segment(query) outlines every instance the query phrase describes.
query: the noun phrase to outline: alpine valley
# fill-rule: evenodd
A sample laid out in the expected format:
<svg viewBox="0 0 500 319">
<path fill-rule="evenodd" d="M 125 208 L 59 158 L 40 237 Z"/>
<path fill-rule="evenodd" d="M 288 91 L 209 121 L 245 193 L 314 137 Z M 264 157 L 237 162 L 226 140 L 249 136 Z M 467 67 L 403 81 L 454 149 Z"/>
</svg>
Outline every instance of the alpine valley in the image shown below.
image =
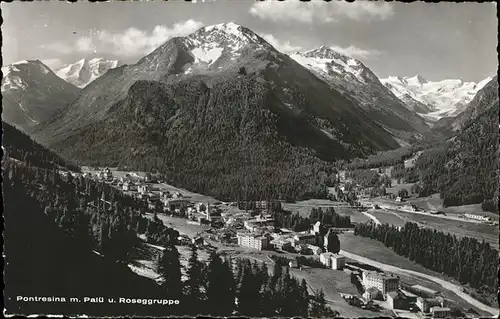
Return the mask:
<svg viewBox="0 0 500 319">
<path fill-rule="evenodd" d="M 310 25 L 316 38 L 290 43 L 282 30 L 259 34 L 233 22 L 204 26 L 200 20 L 179 20 L 193 9 L 166 13 L 121 6 L 114 2 L 103 4 L 103 12 L 119 12 L 117 16 L 83 9 L 64 21 L 60 8 L 35 15 L 66 23 L 69 30 L 58 30 L 48 22 L 40 33 L 48 45 L 40 49 L 40 60 L 55 52 L 62 54 L 43 61 L 77 61 L 52 70 L 39 60 L 22 61 L 2 67 L 3 147 L 2 173 L 6 214 L 6 309 L 12 314 L 164 317 L 168 316 L 201 317 L 365 318 L 386 317 L 431 318 L 498 317 L 499 158 L 499 91 L 497 75 L 478 81 L 493 65 L 485 62 L 485 70 L 462 68 L 475 82 L 458 79 L 426 80 L 423 76 L 379 78 L 368 65 L 386 58 L 378 65 L 414 73 L 421 56 L 412 66 L 402 64 L 414 56 L 399 49 L 418 39 L 416 52 L 433 65 L 421 65 L 423 75 L 461 72 L 453 61 L 468 62 L 462 55 L 450 56 L 457 47 L 468 49 L 464 31 L 444 54 L 431 45 L 440 37 L 420 32 L 430 16 L 414 27 L 405 5 L 396 7 L 388 3 L 345 3 L 321 13 L 318 0 L 304 15 L 296 16 L 291 5 L 288 19 L 315 19 L 320 12 L 325 23 Z M 256 21 L 277 19 L 260 8 L 284 9 L 276 2 L 255 2 L 246 16 Z M 446 37 L 462 11 L 455 11 L 450 25 L 439 29 Z M 446 60 L 431 61 L 424 52 L 437 52 Z M 378 51 L 380 56 L 365 61 L 355 58 Z M 330 40 L 340 44 L 350 41 L 350 47 L 320 45 Z M 195 6 L 209 11 L 219 7 L 208 3 Z M 464 30 L 472 30 L 473 22 L 465 19 Z M 425 13 L 429 5 L 413 6 Z M 19 49 L 27 54 L 31 44 Z M 438 16 L 455 7 L 447 6 Z"/>
<path fill-rule="evenodd" d="M 181 186 L 189 186 L 197 191 L 231 197 L 242 192 L 242 180 L 250 178 L 248 184 L 255 188 L 248 191 L 249 196 L 285 196 L 291 188 L 293 195 L 318 192 L 324 176 L 318 173 L 327 162 L 367 155 L 377 151 L 398 148 L 403 137 L 416 138 L 421 132 L 409 125 L 400 125 L 403 120 L 397 117 L 393 126 L 374 120 L 357 101 L 340 92 L 291 58 L 281 53 L 249 29 L 232 23 L 227 23 L 202 28 L 189 36 L 172 38 L 135 64 L 111 69 L 82 89 L 77 99 L 67 105 L 55 116 L 40 125 L 33 134 L 34 138 L 67 157 L 80 163 L 113 165 L 160 170 Z M 192 180 L 186 183 L 186 174 Z"/>
<path fill-rule="evenodd" d="M 33 138 L 75 163 L 124 167 L 131 169 L 154 170 L 161 172 L 174 184 L 223 198 L 248 197 L 284 198 L 325 193 L 324 182 L 330 178 L 332 162 L 367 156 L 371 154 L 423 142 L 435 129 L 429 115 L 442 114 L 443 106 L 453 102 L 453 111 L 447 110 L 446 115 L 459 114 L 470 96 L 485 83 L 455 85 L 445 92 L 421 78 L 379 80 L 375 74 L 360 61 L 339 53 L 326 46 L 289 56 L 280 52 L 251 30 L 232 22 L 204 27 L 187 36 L 172 38 L 133 65 L 119 65 L 119 61 L 100 58 L 84 59 L 52 72 L 38 60 L 7 66 L 2 85 L 5 121 L 30 133 Z M 48 100 L 44 105 L 26 99 L 31 96 Z M 450 97 L 457 87 L 461 88 L 457 100 Z"/>
</svg>

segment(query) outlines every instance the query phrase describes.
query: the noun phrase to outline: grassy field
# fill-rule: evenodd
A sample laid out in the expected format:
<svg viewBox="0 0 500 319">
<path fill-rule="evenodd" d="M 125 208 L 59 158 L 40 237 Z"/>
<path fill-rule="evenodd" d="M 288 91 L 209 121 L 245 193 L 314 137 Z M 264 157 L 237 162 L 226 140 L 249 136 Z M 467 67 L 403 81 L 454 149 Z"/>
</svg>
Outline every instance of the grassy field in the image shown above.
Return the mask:
<svg viewBox="0 0 500 319">
<path fill-rule="evenodd" d="M 207 226 L 189 224 L 187 223 L 188 219 L 180 218 L 176 217 L 172 217 L 162 214 L 157 214 L 158 218 L 163 221 L 164 225 L 171 227 L 177 230 L 181 234 L 187 235 L 192 238 L 205 231 L 210 228 Z"/>
<path fill-rule="evenodd" d="M 417 198 L 412 198 L 407 201 L 408 203 L 413 204 L 419 207 L 424 209 L 439 210 L 444 212 L 448 215 L 462 215 L 466 213 L 478 214 L 483 215 L 489 216 L 498 222 L 499 218 L 499 215 L 494 213 L 483 211 L 481 204 L 475 204 L 465 205 L 459 206 L 443 207 L 443 201 L 440 197 L 439 193 L 427 197 Z"/>
<path fill-rule="evenodd" d="M 336 212 L 343 215 L 347 215 L 351 217 L 351 222 L 358 223 L 364 223 L 370 221 L 371 219 L 357 210 L 358 209 L 350 208 L 335 208 Z"/>
<path fill-rule="evenodd" d="M 312 208 L 314 207 L 319 208 L 326 209 L 333 206 L 336 212 L 343 215 L 347 215 L 351 217 L 351 221 L 355 223 L 362 223 L 367 222 L 371 219 L 361 213 L 355 208 L 347 207 L 346 208 L 347 204 L 343 202 L 337 202 L 328 200 L 317 199 L 313 199 L 294 203 L 283 203 L 283 209 L 290 211 L 293 213 L 298 212 L 301 216 L 308 217 Z M 334 207 L 336 206 L 343 206 L 341 207 Z"/>
<path fill-rule="evenodd" d="M 384 209 L 374 209 L 367 211 L 371 214 L 377 218 L 381 223 L 385 224 L 389 224 L 397 226 L 404 226 L 404 225 L 408 220 L 403 217 L 400 215 L 391 212 Z"/>
<path fill-rule="evenodd" d="M 424 273 L 435 276 L 441 275 L 428 269 L 411 261 L 402 256 L 398 255 L 389 248 L 384 246 L 382 243 L 368 237 L 356 236 L 350 233 L 346 233 L 339 235 L 341 249 L 379 262 L 388 264 Z"/>
<path fill-rule="evenodd" d="M 299 280 L 303 279 L 317 291 L 321 289 L 325 294 L 325 298 L 330 301 L 329 304 L 331 308 L 340 312 L 340 316 L 345 318 L 364 317 L 378 317 L 391 315 L 385 312 L 374 312 L 351 306 L 341 297 L 339 293 L 357 294 L 357 290 L 351 282 L 350 279 L 350 275 L 342 271 L 327 269 L 312 268 L 310 269 L 300 270 L 294 269 L 290 272 Z"/>
<path fill-rule="evenodd" d="M 186 197 L 195 202 L 200 202 L 212 204 L 216 202 L 218 202 L 218 200 L 212 197 L 196 193 L 170 185 L 162 183 L 163 184 L 153 184 L 153 186 L 158 188 L 158 190 L 167 191 L 171 193 L 175 193 L 177 192 L 181 193 L 184 197 Z"/>
<path fill-rule="evenodd" d="M 416 214 L 398 211 L 397 214 L 414 222 L 425 223 L 425 227 L 429 227 L 441 231 L 450 233 L 460 237 L 466 236 L 475 238 L 481 241 L 484 240 L 494 247 L 498 249 L 499 245 L 498 240 L 500 232 L 498 226 L 496 226 L 480 223 L 473 223 L 441 218 L 430 215 Z"/>
<path fill-rule="evenodd" d="M 400 190 L 405 188 L 408 192 L 410 196 L 411 191 L 411 187 L 415 184 L 413 183 L 409 183 L 395 184 L 393 181 L 392 187 L 386 188 L 387 193 L 389 193 L 398 194 L 398 193 Z"/>
<path fill-rule="evenodd" d="M 450 233 L 461 237 L 465 236 L 475 238 L 480 241 L 484 240 L 497 249 L 499 248 L 498 240 L 500 233 L 498 226 L 475 221 L 470 221 L 458 219 L 459 216 L 467 212 L 477 214 L 480 208 L 479 204 L 454 207 L 442 208 L 442 201 L 437 193 L 434 195 L 426 198 L 410 199 L 406 202 L 401 204 L 385 199 L 372 199 L 376 202 L 386 203 L 390 205 L 403 205 L 414 204 L 419 207 L 428 210 L 441 210 L 445 212 L 446 216 L 407 212 L 398 210 L 396 211 L 392 209 L 370 210 L 370 213 L 376 217 L 383 223 L 387 223 L 399 226 L 404 225 L 405 221 L 419 223 L 420 226 L 432 228 L 441 231 Z M 491 216 L 498 221 L 498 215 L 481 211 L 480 213 L 486 215 Z"/>
<path fill-rule="evenodd" d="M 324 209 L 329 207 L 333 207 L 337 209 L 335 206 L 346 205 L 346 203 L 338 202 L 322 199 L 311 199 L 309 200 L 296 202 L 294 203 L 283 203 L 283 209 L 289 211 L 293 213 L 298 212 L 302 216 L 309 216 L 310 212 L 313 207 L 317 207 L 317 208 L 321 207 Z"/>
</svg>

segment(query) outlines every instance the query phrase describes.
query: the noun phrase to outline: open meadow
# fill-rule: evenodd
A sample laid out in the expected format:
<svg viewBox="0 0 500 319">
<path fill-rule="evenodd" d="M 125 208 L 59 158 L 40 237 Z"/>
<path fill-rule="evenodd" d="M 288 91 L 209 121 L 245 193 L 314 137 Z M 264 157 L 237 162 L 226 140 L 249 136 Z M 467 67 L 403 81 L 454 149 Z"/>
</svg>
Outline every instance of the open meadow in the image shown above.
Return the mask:
<svg viewBox="0 0 500 319">
<path fill-rule="evenodd" d="M 411 221 L 406 218 L 398 214 L 398 213 L 383 209 L 372 209 L 367 211 L 372 215 L 375 217 L 383 224 L 388 224 L 398 226 L 404 226 L 406 222 Z"/>
<path fill-rule="evenodd" d="M 397 214 L 413 222 L 420 223 L 422 226 L 431 228 L 448 233 L 454 234 L 458 237 L 462 237 L 464 236 L 476 238 L 480 241 L 484 240 L 497 249 L 499 248 L 499 244 L 498 240 L 500 232 L 498 226 L 481 223 L 476 223 L 464 221 L 440 218 L 432 215 L 411 213 L 411 212 L 396 211 Z"/>
<path fill-rule="evenodd" d="M 370 218 L 358 211 L 358 209 L 351 207 L 344 202 L 339 202 L 321 199 L 310 199 L 310 200 L 293 203 L 283 203 L 283 209 L 290 211 L 293 213 L 298 212 L 301 216 L 305 217 L 309 216 L 312 208 L 318 208 L 327 209 L 333 207 L 337 213 L 342 215 L 346 215 L 351 217 L 351 222 L 358 223 L 362 223 L 370 221 Z"/>
</svg>

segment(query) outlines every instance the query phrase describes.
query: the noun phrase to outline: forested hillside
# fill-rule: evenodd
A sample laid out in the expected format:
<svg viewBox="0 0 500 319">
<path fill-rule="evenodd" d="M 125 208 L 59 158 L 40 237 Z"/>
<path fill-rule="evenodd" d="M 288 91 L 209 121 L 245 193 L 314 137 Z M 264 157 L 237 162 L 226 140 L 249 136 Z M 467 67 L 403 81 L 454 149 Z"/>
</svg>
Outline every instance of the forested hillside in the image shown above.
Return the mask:
<svg viewBox="0 0 500 319">
<path fill-rule="evenodd" d="M 27 302 L 16 302 L 16 296 L 49 296 L 82 298 L 88 296 L 117 297 L 161 297 L 161 293 L 155 282 L 136 275 L 122 262 L 117 262 L 111 252 L 101 256 L 91 251 L 93 247 L 97 249 L 106 241 L 116 247 L 125 242 L 119 238 L 118 224 L 124 222 L 120 216 L 90 207 L 81 207 L 84 196 L 76 196 L 81 189 L 76 185 L 68 188 L 66 182 L 57 179 L 58 172 L 44 172 L 8 161 L 4 165 L 4 174 L 3 187 L 5 228 L 4 232 L 6 264 L 5 273 L 5 300 L 8 313 L 29 314 L 82 314 L 82 310 L 89 315 L 124 315 L 132 312 L 144 315 L 160 315 L 164 310 L 161 306 L 139 308 L 130 305 L 88 304 L 75 303 Z M 104 224 L 113 218 L 112 239 L 105 231 Z"/>
<path fill-rule="evenodd" d="M 266 89 L 257 79 L 250 77 L 241 77 L 234 81 L 208 84 L 200 79 L 184 82 L 180 85 L 167 88 L 156 82 L 138 82 L 132 86 L 128 98 L 111 109 L 108 119 L 86 128 L 84 132 L 69 138 L 53 147 L 70 158 L 79 159 L 91 165 L 108 165 L 162 173 L 170 183 L 190 190 L 228 200 L 243 199 L 265 199 L 312 196 L 316 196 L 324 191 L 323 180 L 334 171 L 321 158 L 349 157 L 360 149 L 356 146 L 332 139 L 310 124 L 311 120 L 307 115 L 295 115 L 278 103 L 267 103 Z M 277 110 L 273 110 L 260 106 L 266 103 Z M 355 139 L 354 135 L 345 138 Z"/>
<path fill-rule="evenodd" d="M 452 140 L 440 147 L 425 151 L 417 160 L 416 165 L 422 184 L 421 196 L 426 196 L 440 191 L 444 206 L 453 206 L 478 203 L 482 203 L 484 210 L 498 212 L 498 176 L 499 141 L 498 136 L 499 124 L 498 120 L 499 108 L 497 99 L 496 104 L 477 117 L 470 120 Z"/>
<path fill-rule="evenodd" d="M 2 120 L 3 137 L 2 135 L 2 143 L 5 153 L 4 158 L 10 157 L 33 166 L 50 169 L 55 168 L 68 169 L 77 172 L 81 170 L 78 167 L 72 163 L 64 159 L 50 150 L 33 141 L 29 136 Z"/>
</svg>

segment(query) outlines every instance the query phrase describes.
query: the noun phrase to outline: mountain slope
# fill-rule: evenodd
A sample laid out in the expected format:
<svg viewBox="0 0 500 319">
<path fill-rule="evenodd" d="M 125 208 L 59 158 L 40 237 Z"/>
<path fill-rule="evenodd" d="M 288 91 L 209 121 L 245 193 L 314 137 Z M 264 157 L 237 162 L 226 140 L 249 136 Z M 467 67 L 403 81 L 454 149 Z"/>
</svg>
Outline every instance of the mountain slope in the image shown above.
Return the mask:
<svg viewBox="0 0 500 319">
<path fill-rule="evenodd" d="M 55 169 L 66 168 L 73 171 L 79 172 L 80 170 L 75 164 L 70 163 L 53 152 L 33 141 L 29 136 L 3 121 L 2 122 L 2 128 L 3 132 L 2 139 L 2 145 L 5 151 L 4 158 L 12 158 L 29 164 L 37 167 L 49 169 Z"/>
<path fill-rule="evenodd" d="M 444 117 L 435 122 L 432 129 L 426 137 L 428 139 L 435 140 L 452 138 L 461 128 L 466 127 L 468 122 L 473 121 L 490 108 L 496 103 L 498 103 L 498 80 L 496 76 L 484 86 L 484 87 L 477 92 L 473 100 L 464 107 L 462 112 L 453 117 Z"/>
<path fill-rule="evenodd" d="M 458 130 L 452 138 L 446 142 L 444 146 L 433 150 L 424 152 L 419 158 L 416 163 L 423 185 L 423 196 L 436 192 L 440 192 L 446 206 L 452 206 L 468 204 L 482 203 L 483 209 L 498 212 L 498 188 L 499 168 L 498 164 L 499 148 L 498 131 L 499 127 L 498 116 L 499 112 L 498 83 L 496 78 L 483 88 L 469 105 L 464 112 L 455 118 L 455 126 Z"/>
<path fill-rule="evenodd" d="M 434 122 L 444 117 L 451 117 L 455 116 L 464 110 L 466 106 L 474 97 L 477 92 L 487 83 L 491 80 L 491 77 L 477 83 L 473 82 L 465 82 L 461 80 L 450 79 L 439 81 L 428 81 L 419 75 L 412 77 L 402 77 L 391 76 L 380 81 L 385 85 L 399 98 L 408 104 L 413 106 L 417 112 L 421 113 L 428 121 Z"/>
<path fill-rule="evenodd" d="M 253 186 L 264 192 L 278 192 L 279 183 L 289 183 L 290 192 L 299 193 L 317 184 L 319 176 L 315 176 L 311 167 L 320 167 L 321 161 L 362 156 L 381 149 L 397 148 L 398 144 L 386 130 L 376 123 L 360 108 L 286 55 L 281 54 L 265 41 L 246 28 L 230 23 L 203 28 L 188 37 L 172 39 L 135 64 L 112 69 L 83 89 L 80 98 L 35 133 L 38 139 L 73 159 L 131 166 L 145 165 L 169 173 L 177 184 L 191 178 L 190 186 L 199 190 L 234 196 L 241 191 L 244 178 L 256 179 Z M 292 177 L 301 167 L 311 166 Z"/>
<path fill-rule="evenodd" d="M 86 86 L 97 78 L 101 76 L 105 73 L 110 69 L 115 68 L 119 65 L 119 60 L 107 60 L 103 58 L 95 58 L 93 59 L 82 59 L 72 64 L 67 65 L 56 70 L 55 71 L 56 75 L 68 82 L 78 87 L 82 88 Z"/>
<path fill-rule="evenodd" d="M 38 60 L 30 60 L 15 63 L 1 68 L 3 75 L 1 88 L 3 112 L 2 119 L 8 123 L 13 125 L 27 132 L 31 131 L 37 124 L 48 119 L 64 106 L 75 99 L 78 93 L 78 88 L 66 82 L 58 77 L 46 66 Z"/>
<path fill-rule="evenodd" d="M 477 92 L 474 98 L 465 108 L 461 113 L 456 116 L 453 120 L 452 126 L 454 130 L 458 130 L 466 125 L 468 121 L 473 120 L 492 107 L 494 107 L 494 105 L 499 103 L 499 87 L 498 78 L 496 75 L 492 80 L 487 83 L 482 89 Z"/>
<path fill-rule="evenodd" d="M 372 118 L 392 131 L 408 133 L 425 132 L 428 128 L 423 119 L 414 111 L 409 109 L 389 90 L 383 85 L 371 70 L 359 61 L 339 53 L 323 45 L 322 47 L 302 53 L 296 53 L 290 56 L 299 63 L 310 70 L 337 90 L 355 99 L 369 115 Z"/>
</svg>

